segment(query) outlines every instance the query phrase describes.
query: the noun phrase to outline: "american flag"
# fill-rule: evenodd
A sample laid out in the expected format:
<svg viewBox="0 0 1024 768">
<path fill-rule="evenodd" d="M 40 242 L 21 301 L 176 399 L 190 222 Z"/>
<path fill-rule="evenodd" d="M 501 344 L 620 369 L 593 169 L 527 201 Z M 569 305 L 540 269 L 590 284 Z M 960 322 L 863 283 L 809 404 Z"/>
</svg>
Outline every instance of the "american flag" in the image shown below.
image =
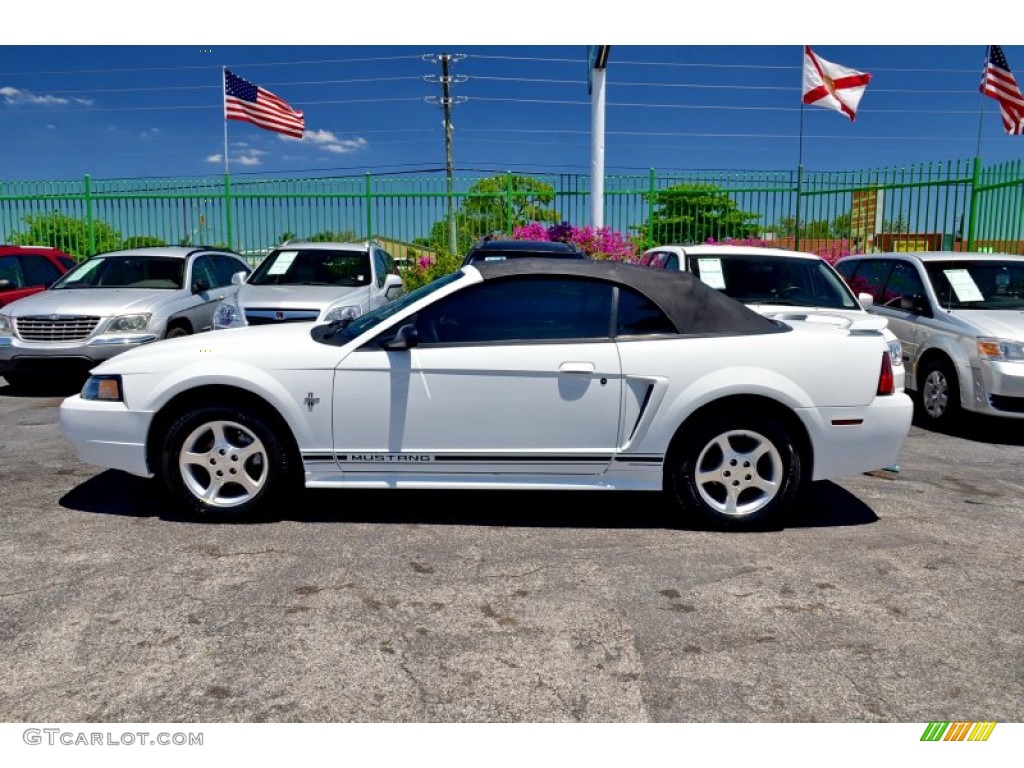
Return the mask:
<svg viewBox="0 0 1024 768">
<path fill-rule="evenodd" d="M 304 117 L 302 112 L 294 110 L 289 104 L 272 93 L 224 69 L 224 79 L 225 119 L 249 122 L 263 128 L 297 138 L 302 138 L 304 129 Z"/>
<path fill-rule="evenodd" d="M 1000 46 L 994 45 L 989 47 L 988 59 L 980 87 L 981 93 L 997 100 L 999 104 L 1004 129 L 1007 134 L 1024 134 L 1024 98 L 1010 69 L 1004 54 Z"/>
</svg>

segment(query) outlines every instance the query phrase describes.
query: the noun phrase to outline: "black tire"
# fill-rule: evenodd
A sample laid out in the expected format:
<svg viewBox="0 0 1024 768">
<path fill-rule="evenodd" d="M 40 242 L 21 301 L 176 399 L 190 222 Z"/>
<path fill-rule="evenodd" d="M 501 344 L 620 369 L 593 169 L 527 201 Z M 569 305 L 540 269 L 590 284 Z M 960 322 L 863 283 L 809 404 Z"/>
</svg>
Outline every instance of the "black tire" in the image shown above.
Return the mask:
<svg viewBox="0 0 1024 768">
<path fill-rule="evenodd" d="M 168 328 L 165 334 L 165 339 L 181 338 L 190 335 L 189 329 L 181 325 L 175 325 Z"/>
<path fill-rule="evenodd" d="M 720 528 L 753 528 L 777 521 L 793 504 L 804 485 L 800 449 L 789 428 L 775 418 L 742 410 L 734 413 L 721 413 L 706 418 L 686 430 L 683 443 L 670 457 L 667 469 L 669 489 L 674 501 L 686 512 L 696 512 Z"/>
<path fill-rule="evenodd" d="M 277 435 L 267 419 L 256 411 L 243 406 L 211 405 L 186 412 L 177 418 L 167 430 L 160 456 L 160 481 L 196 517 L 230 520 L 256 519 L 266 512 L 270 503 L 288 489 L 295 487 L 296 470 L 285 444 Z"/>
<path fill-rule="evenodd" d="M 961 411 L 959 382 L 955 370 L 950 362 L 943 358 L 933 358 L 922 367 L 918 379 L 918 413 L 923 424 L 929 427 L 942 430 L 952 427 L 959 419 Z"/>
</svg>

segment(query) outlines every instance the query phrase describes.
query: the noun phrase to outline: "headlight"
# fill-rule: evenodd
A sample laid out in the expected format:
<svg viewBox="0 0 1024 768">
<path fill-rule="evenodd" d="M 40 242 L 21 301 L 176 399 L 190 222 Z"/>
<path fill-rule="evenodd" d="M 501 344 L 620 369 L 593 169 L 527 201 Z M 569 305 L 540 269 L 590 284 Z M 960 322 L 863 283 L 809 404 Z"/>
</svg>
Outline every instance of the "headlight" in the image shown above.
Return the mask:
<svg viewBox="0 0 1024 768">
<path fill-rule="evenodd" d="M 150 313 L 140 314 L 126 315 L 114 317 L 108 324 L 104 331 L 106 333 L 141 332 L 147 329 L 151 317 Z"/>
<path fill-rule="evenodd" d="M 239 308 L 234 304 L 229 302 L 223 301 L 218 307 L 214 317 L 214 329 L 222 329 L 236 327 L 241 327 L 247 325 L 245 318 Z"/>
<path fill-rule="evenodd" d="M 983 360 L 1004 361 L 1024 361 L 1024 343 L 1015 341 L 992 339 L 978 339 L 977 345 L 978 356 Z"/>
<path fill-rule="evenodd" d="M 897 366 L 902 365 L 902 346 L 900 341 L 897 339 L 888 342 L 890 361 L 893 366 Z"/>
<path fill-rule="evenodd" d="M 331 309 L 324 318 L 323 322 L 331 322 L 348 319 L 353 320 L 361 314 L 360 308 L 356 306 L 344 306 Z"/>
<path fill-rule="evenodd" d="M 81 395 L 84 400 L 118 401 L 123 401 L 122 379 L 120 375 L 95 375 L 89 377 L 84 386 Z"/>
<path fill-rule="evenodd" d="M 11 318 L 4 315 L 0 315 L 0 336 L 6 336 L 13 335 L 13 322 Z"/>
</svg>

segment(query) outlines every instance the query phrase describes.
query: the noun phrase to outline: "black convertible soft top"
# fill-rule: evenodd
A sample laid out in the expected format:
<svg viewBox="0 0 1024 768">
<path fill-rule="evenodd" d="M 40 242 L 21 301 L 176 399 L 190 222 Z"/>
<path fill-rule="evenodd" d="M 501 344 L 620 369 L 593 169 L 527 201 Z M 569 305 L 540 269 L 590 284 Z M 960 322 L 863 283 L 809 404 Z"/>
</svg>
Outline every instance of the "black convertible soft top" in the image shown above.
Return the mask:
<svg viewBox="0 0 1024 768">
<path fill-rule="evenodd" d="M 657 270 L 611 261 L 584 261 L 553 259 L 515 259 L 501 262 L 485 262 L 473 264 L 485 281 L 520 275 L 545 275 L 555 277 L 584 277 L 626 285 L 644 295 L 665 312 L 680 334 L 752 334 L 790 331 L 789 326 L 765 317 L 704 283 L 688 272 Z"/>
</svg>

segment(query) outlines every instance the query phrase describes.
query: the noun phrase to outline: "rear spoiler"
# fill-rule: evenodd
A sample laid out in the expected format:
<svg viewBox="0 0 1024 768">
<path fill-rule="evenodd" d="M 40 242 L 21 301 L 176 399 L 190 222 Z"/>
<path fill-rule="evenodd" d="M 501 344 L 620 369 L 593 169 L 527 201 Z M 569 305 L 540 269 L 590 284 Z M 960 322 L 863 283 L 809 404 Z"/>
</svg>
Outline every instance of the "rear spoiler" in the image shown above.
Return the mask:
<svg viewBox="0 0 1024 768">
<path fill-rule="evenodd" d="M 866 316 L 855 319 L 842 315 L 820 312 L 808 313 L 796 311 L 788 311 L 768 314 L 766 316 L 787 323 L 792 321 L 830 325 L 853 332 L 878 332 L 886 328 L 888 323 L 887 318 L 875 316 Z"/>
</svg>

